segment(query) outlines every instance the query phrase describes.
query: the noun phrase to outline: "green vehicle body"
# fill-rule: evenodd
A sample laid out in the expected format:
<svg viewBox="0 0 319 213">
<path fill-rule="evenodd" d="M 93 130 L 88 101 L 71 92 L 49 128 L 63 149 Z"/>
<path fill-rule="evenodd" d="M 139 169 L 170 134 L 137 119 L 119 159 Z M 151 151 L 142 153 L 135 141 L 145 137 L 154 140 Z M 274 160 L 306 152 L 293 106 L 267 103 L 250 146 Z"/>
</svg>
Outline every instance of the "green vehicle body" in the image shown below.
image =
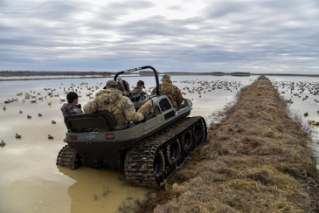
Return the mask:
<svg viewBox="0 0 319 213">
<path fill-rule="evenodd" d="M 137 185 L 155 187 L 164 183 L 167 178 L 174 173 L 179 166 L 185 161 L 192 150 L 207 139 L 207 131 L 206 124 L 203 118 L 199 117 L 198 122 L 188 126 L 188 124 L 178 130 L 170 129 L 170 137 L 164 140 L 159 139 L 161 135 L 165 135 L 170 127 L 190 115 L 192 109 L 192 102 L 188 99 L 184 99 L 179 110 L 175 109 L 167 96 L 160 94 L 160 88 L 157 71 L 152 66 L 147 66 L 129 70 L 131 72 L 149 68 L 154 71 L 157 87 L 157 91 L 155 95 L 148 96 L 144 99 L 133 103 L 137 110 L 147 101 L 152 100 L 154 112 L 146 121 L 131 127 L 123 130 L 102 132 L 74 131 L 72 127 L 77 126 L 83 129 L 93 127 L 101 121 L 106 123 L 106 125 L 112 126 L 112 116 L 107 115 L 106 119 L 97 113 L 93 119 L 91 115 L 81 115 L 67 116 L 65 122 L 68 128 L 68 131 L 64 140 L 68 145 L 62 148 L 57 159 L 57 164 L 71 169 L 75 169 L 83 163 L 87 166 L 97 168 L 103 166 L 124 171 L 129 182 L 133 185 Z M 148 171 L 139 171 L 146 166 L 140 163 L 144 161 L 152 161 L 148 167 Z M 136 150 L 138 146 L 146 147 L 138 152 L 139 157 L 129 157 L 137 155 L 131 150 Z M 116 74 L 114 78 L 116 80 L 119 75 L 128 71 L 123 71 Z M 159 140 L 159 142 L 151 146 L 152 140 Z M 197 143 L 196 135 L 201 136 Z M 142 165 L 136 169 L 136 164 Z M 152 180 L 146 177 L 150 175 Z"/>
<path fill-rule="evenodd" d="M 155 97 L 157 96 L 135 103 L 136 108 L 138 108 L 149 99 L 153 99 L 153 105 L 156 116 L 148 120 L 133 127 L 124 130 L 104 132 L 85 132 L 81 133 L 67 132 L 64 140 L 72 149 L 76 150 L 84 161 L 85 164 L 92 167 L 99 167 L 105 165 L 111 168 L 123 170 L 123 164 L 126 151 L 138 141 L 147 137 L 177 121 L 189 115 L 192 109 L 192 104 L 190 100 L 186 99 L 183 101 L 181 109 L 177 111 L 172 105 L 167 96 Z M 162 101 L 168 102 L 171 106 L 171 108 L 164 111 L 159 104 Z M 75 141 L 71 136 L 76 139 Z"/>
</svg>

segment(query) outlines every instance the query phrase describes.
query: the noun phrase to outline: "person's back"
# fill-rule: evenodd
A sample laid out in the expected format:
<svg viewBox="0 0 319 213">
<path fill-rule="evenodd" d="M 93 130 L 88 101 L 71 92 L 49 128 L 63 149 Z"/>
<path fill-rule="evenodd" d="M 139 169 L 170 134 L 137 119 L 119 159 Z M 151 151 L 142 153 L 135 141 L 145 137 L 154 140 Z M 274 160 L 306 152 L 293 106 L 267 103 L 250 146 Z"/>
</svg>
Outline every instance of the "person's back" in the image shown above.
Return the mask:
<svg viewBox="0 0 319 213">
<path fill-rule="evenodd" d="M 94 100 L 84 105 L 84 112 L 87 114 L 92 114 L 98 111 L 106 110 L 112 113 L 115 117 L 117 121 L 117 125 L 112 129 L 116 130 L 120 130 L 128 128 L 130 124 L 130 121 L 137 122 L 143 121 L 145 116 L 141 113 L 135 111 L 134 105 L 128 97 L 123 96 L 122 92 L 115 88 L 106 87 L 108 88 L 97 93 Z M 101 128 L 97 131 L 109 131 L 109 128 Z M 115 86 L 115 82 L 111 80 L 107 83 Z"/>
<path fill-rule="evenodd" d="M 162 79 L 162 83 L 160 84 L 161 94 L 162 95 L 167 95 L 170 100 L 173 106 L 174 107 L 178 110 L 180 107 L 181 102 L 182 104 L 183 98 L 183 97 L 181 92 L 179 88 L 173 84 L 172 83 L 169 75 L 165 74 Z M 152 91 L 152 95 L 156 93 L 156 87 L 154 87 Z"/>
</svg>

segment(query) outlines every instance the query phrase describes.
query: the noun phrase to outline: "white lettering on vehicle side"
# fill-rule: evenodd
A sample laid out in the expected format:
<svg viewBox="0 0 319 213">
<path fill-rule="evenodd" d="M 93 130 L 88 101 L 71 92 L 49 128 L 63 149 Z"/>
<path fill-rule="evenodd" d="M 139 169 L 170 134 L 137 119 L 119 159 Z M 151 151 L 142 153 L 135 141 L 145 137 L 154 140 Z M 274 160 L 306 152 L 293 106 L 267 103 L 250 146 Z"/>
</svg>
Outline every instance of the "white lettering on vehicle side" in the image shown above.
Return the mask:
<svg viewBox="0 0 319 213">
<path fill-rule="evenodd" d="M 144 130 L 145 131 L 149 131 L 152 127 L 152 125 L 150 124 L 146 124 L 146 126 L 145 124 L 143 128 Z"/>
</svg>

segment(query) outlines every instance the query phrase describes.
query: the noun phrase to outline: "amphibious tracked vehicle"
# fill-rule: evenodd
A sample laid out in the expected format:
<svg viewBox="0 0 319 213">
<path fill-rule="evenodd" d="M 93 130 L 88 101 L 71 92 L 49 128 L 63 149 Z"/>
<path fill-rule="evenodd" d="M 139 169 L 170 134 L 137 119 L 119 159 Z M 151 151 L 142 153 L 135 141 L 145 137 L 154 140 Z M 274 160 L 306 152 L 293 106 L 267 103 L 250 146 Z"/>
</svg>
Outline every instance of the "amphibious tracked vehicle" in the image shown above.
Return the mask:
<svg viewBox="0 0 319 213">
<path fill-rule="evenodd" d="M 133 94 L 132 100 L 137 110 L 150 99 L 153 103 L 154 113 L 148 116 L 147 120 L 132 127 L 124 130 L 103 132 L 87 132 L 88 129 L 104 127 L 109 127 L 111 130 L 117 123 L 113 114 L 107 111 L 101 111 L 91 115 L 81 114 L 66 116 L 65 121 L 68 130 L 64 140 L 68 145 L 64 146 L 59 153 L 57 159 L 57 165 L 71 169 L 75 169 L 83 163 L 87 166 L 97 168 L 103 166 L 118 169 L 124 171 L 127 182 L 133 185 L 152 187 L 156 187 L 162 184 L 181 166 L 185 163 L 192 151 L 207 139 L 207 129 L 205 121 L 202 117 L 187 117 L 190 113 L 192 109 L 192 102 L 188 99 L 184 99 L 179 110 L 173 107 L 172 103 L 166 95 L 161 95 L 159 80 L 157 70 L 150 65 L 119 72 L 115 75 L 114 80 L 119 81 L 118 77 L 122 74 L 126 74 L 146 69 L 151 69 L 154 73 L 157 88 L 156 94 L 140 98 Z"/>
</svg>

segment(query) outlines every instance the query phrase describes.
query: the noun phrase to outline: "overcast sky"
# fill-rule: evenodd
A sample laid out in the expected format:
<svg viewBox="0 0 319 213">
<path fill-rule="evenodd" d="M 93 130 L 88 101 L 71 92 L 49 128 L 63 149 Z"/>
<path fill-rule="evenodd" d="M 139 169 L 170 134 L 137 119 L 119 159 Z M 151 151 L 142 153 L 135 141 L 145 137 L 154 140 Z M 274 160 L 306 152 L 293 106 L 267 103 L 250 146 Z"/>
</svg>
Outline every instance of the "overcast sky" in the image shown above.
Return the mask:
<svg viewBox="0 0 319 213">
<path fill-rule="evenodd" d="M 0 70 L 74 70 L 115 71 L 146 65 L 152 65 L 160 71 L 221 71 L 230 72 L 234 71 L 263 72 L 319 73 L 319 0 L 188 0 L 160 0 L 156 1 L 140 0 L 125 1 L 117 0 L 58 0 L 54 1 L 44 0 L 0 0 Z"/>
</svg>

